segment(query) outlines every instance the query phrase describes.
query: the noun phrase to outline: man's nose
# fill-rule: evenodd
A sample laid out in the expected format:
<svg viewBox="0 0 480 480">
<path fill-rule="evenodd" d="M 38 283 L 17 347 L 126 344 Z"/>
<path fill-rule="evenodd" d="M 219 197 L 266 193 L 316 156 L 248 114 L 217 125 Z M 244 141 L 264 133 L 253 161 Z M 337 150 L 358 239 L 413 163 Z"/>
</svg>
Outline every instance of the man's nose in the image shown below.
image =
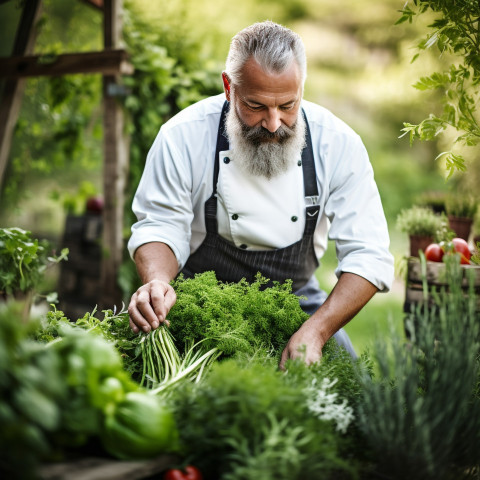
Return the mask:
<svg viewBox="0 0 480 480">
<path fill-rule="evenodd" d="M 281 125 L 280 114 L 279 109 L 274 108 L 266 110 L 265 116 L 262 121 L 262 126 L 268 130 L 273 133 L 276 132 Z"/>
</svg>

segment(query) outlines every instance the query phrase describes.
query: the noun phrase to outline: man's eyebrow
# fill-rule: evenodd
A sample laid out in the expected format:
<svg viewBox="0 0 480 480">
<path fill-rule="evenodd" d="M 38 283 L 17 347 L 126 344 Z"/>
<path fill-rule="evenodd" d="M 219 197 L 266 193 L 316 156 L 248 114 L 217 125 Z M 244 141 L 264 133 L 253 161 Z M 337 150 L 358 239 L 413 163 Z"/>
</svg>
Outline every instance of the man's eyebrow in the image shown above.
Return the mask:
<svg viewBox="0 0 480 480">
<path fill-rule="evenodd" d="M 251 105 L 260 106 L 264 106 L 264 104 L 255 100 L 246 98 L 239 97 L 245 102 Z M 296 98 L 290 100 L 284 103 L 279 105 L 281 107 L 296 103 L 298 100 L 297 96 Z"/>
</svg>

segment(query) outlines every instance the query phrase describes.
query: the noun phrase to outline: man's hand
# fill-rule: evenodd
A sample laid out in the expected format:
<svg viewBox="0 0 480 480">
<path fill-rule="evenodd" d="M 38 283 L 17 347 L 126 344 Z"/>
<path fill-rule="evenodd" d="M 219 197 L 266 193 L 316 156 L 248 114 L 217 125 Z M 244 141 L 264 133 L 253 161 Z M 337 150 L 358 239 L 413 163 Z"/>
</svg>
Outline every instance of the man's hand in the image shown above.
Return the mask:
<svg viewBox="0 0 480 480">
<path fill-rule="evenodd" d="M 169 283 L 177 275 L 178 265 L 172 250 L 165 244 L 158 242 L 153 242 L 142 245 L 136 250 L 134 258 L 139 275 L 144 285 L 133 294 L 128 309 L 130 320 L 130 326 L 135 334 L 141 330 L 147 333 L 165 321 L 168 326 L 167 314 L 176 301 L 176 293 Z"/>
<path fill-rule="evenodd" d="M 136 334 L 140 329 L 147 333 L 152 329 L 156 329 L 160 324 L 164 322 L 168 325 L 167 315 L 176 300 L 176 295 L 174 290 L 170 284 L 159 280 L 152 280 L 138 289 L 132 296 L 128 309 L 130 320 L 130 326 Z"/>
<path fill-rule="evenodd" d="M 372 284 L 360 276 L 350 273 L 343 273 L 336 285 L 325 302 L 300 328 L 290 339 L 282 353 L 279 368 L 284 369 L 286 359 L 302 358 L 308 365 L 321 359 L 323 346 L 337 331 L 348 323 L 374 295 L 379 290 Z"/>
<path fill-rule="evenodd" d="M 314 320 L 311 316 L 290 339 L 287 344 L 282 353 L 279 368 L 284 370 L 287 359 L 294 359 L 299 358 L 309 365 L 320 360 L 322 353 L 322 349 L 325 343 L 316 325 Z"/>
</svg>

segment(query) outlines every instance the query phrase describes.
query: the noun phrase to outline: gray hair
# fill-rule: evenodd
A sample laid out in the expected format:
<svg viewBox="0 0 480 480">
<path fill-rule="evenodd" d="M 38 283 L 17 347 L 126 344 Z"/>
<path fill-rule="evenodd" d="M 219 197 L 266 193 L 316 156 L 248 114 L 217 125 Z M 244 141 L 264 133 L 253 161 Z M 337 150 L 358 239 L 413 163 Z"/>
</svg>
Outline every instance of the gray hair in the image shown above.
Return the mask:
<svg viewBox="0 0 480 480">
<path fill-rule="evenodd" d="M 283 73 L 295 59 L 299 67 L 303 84 L 306 78 L 306 58 L 304 45 L 299 35 L 289 29 L 271 21 L 264 21 L 250 26 L 241 31 L 233 37 L 226 62 L 226 72 L 232 83 L 239 84 L 242 69 L 246 62 L 253 56 L 263 70 L 269 73 Z"/>
</svg>

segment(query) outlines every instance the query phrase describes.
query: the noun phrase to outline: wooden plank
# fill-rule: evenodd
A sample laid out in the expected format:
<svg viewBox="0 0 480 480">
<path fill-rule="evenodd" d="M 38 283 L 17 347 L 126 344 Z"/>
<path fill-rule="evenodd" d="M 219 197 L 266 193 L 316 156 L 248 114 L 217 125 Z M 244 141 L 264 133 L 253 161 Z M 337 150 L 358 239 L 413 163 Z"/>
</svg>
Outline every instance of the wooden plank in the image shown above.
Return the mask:
<svg viewBox="0 0 480 480">
<path fill-rule="evenodd" d="M 71 53 L 56 55 L 17 56 L 13 57 L 0 59 L 0 77 L 17 78 L 85 73 L 99 73 L 111 75 L 120 74 L 133 74 L 133 67 L 128 61 L 128 55 L 126 51 L 122 49 L 96 52 Z"/>
<path fill-rule="evenodd" d="M 436 262 L 426 261 L 426 275 L 425 277 L 429 286 L 442 287 L 448 286 L 448 282 L 446 276 L 446 264 L 442 262 Z M 462 287 L 468 287 L 469 283 L 469 277 L 473 275 L 474 286 L 480 287 L 480 265 L 460 265 L 461 271 L 461 275 Z M 419 259 L 415 257 L 411 257 L 408 259 L 407 270 L 407 282 L 412 283 L 422 283 L 423 276 L 422 275 L 421 264 Z"/>
<path fill-rule="evenodd" d="M 148 478 L 161 473 L 180 460 L 175 455 L 163 455 L 151 460 L 139 461 L 119 461 L 114 459 L 90 457 L 68 462 L 56 463 L 40 466 L 38 473 L 40 480 L 138 480 Z"/>
<path fill-rule="evenodd" d="M 120 307 L 122 298 L 117 279 L 117 275 L 122 261 L 124 248 L 123 239 L 123 227 L 126 179 L 128 174 L 129 154 L 129 141 L 125 131 L 125 119 L 123 110 L 117 99 L 109 95 L 110 88 L 120 83 L 120 78 L 116 76 L 104 76 L 103 82 L 104 128 L 104 155 L 103 188 L 104 199 L 102 244 L 103 254 L 101 269 L 101 297 L 100 304 L 103 309 L 107 308 Z M 104 45 L 106 50 L 120 48 L 121 42 L 122 17 L 121 19 L 122 0 L 104 0 Z"/>
<path fill-rule="evenodd" d="M 8 161 L 12 139 L 13 131 L 18 119 L 25 85 L 25 80 L 12 78 L 5 81 L 0 104 L 0 190 L 3 183 L 3 179 Z M 12 55 L 17 56 L 27 55 L 33 53 L 36 34 L 36 26 L 41 13 L 42 0 L 28 0 L 24 5 L 16 34 Z"/>
<path fill-rule="evenodd" d="M 404 311 L 410 311 L 411 308 L 424 303 L 425 301 L 424 293 L 422 289 L 415 286 L 408 286 L 406 289 L 404 308 Z M 433 296 L 431 292 L 429 292 L 427 298 L 427 303 L 430 308 L 436 305 L 434 294 Z M 480 313 L 480 295 L 476 295 L 476 310 Z M 443 295 L 450 295 L 447 290 Z M 465 292 L 465 298 L 468 298 L 466 291 Z"/>
</svg>

